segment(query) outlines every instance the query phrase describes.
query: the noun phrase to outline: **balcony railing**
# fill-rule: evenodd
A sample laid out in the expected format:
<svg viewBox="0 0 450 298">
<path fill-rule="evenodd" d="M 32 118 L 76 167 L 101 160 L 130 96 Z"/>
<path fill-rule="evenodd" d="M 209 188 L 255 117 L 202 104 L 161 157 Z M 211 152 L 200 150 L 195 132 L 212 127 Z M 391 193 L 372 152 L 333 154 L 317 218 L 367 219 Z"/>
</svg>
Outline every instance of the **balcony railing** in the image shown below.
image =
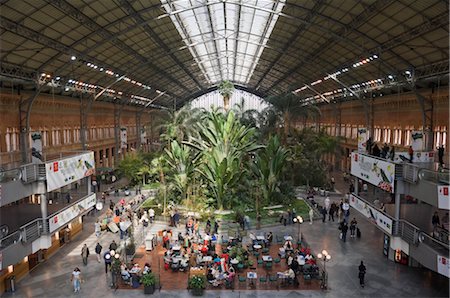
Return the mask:
<svg viewBox="0 0 450 298">
<path fill-rule="evenodd" d="M 9 246 L 21 241 L 25 243 L 31 242 L 39 238 L 44 232 L 44 223 L 42 219 L 38 218 L 26 224 L 19 228 L 19 230 L 8 235 L 1 239 L 0 240 L 0 251 L 6 248 Z"/>
</svg>

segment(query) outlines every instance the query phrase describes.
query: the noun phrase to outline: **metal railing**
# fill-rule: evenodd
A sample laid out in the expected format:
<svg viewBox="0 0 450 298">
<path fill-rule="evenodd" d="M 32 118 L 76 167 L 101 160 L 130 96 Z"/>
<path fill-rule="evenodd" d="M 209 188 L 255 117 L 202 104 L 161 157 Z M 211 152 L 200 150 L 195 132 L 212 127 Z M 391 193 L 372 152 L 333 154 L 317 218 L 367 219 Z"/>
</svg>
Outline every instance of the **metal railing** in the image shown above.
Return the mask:
<svg viewBox="0 0 450 298">
<path fill-rule="evenodd" d="M 44 224 L 42 218 L 38 218 L 20 227 L 19 230 L 12 233 L 6 236 L 0 240 L 0 249 L 2 250 L 16 243 L 21 241 L 26 243 L 31 242 L 39 238 L 44 232 Z"/>
<path fill-rule="evenodd" d="M 450 173 L 448 169 L 441 169 L 436 171 L 422 168 L 418 170 L 418 179 L 437 183 L 438 184 L 449 184 L 450 182 Z"/>
<path fill-rule="evenodd" d="M 432 237 L 422 230 L 416 226 L 404 220 L 399 220 L 394 223 L 394 235 L 400 237 L 407 242 L 414 245 L 418 245 L 421 243 L 425 244 L 437 252 L 447 252 L 448 255 L 449 245 L 448 240 L 446 243 Z"/>
</svg>

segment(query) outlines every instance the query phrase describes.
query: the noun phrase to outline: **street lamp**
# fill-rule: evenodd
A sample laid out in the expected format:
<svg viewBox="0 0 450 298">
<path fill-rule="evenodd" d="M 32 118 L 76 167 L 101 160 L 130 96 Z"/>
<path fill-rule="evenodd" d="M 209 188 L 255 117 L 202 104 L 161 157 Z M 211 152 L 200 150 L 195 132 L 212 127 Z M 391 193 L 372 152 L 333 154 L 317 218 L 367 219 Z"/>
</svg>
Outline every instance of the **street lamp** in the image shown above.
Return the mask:
<svg viewBox="0 0 450 298">
<path fill-rule="evenodd" d="M 297 236 L 298 241 L 297 244 L 300 245 L 301 243 L 302 238 L 301 235 L 300 230 L 300 226 L 303 222 L 303 218 L 300 216 L 296 216 L 298 217 L 293 218 L 293 221 L 296 223 L 298 223 L 298 238 Z"/>
<path fill-rule="evenodd" d="M 327 288 L 327 279 L 326 266 L 326 262 L 330 261 L 331 259 L 331 255 L 325 250 L 323 250 L 322 253 L 320 253 L 317 255 L 318 259 L 322 259 L 323 261 L 324 268 L 323 273 L 321 288 L 325 289 Z"/>
</svg>

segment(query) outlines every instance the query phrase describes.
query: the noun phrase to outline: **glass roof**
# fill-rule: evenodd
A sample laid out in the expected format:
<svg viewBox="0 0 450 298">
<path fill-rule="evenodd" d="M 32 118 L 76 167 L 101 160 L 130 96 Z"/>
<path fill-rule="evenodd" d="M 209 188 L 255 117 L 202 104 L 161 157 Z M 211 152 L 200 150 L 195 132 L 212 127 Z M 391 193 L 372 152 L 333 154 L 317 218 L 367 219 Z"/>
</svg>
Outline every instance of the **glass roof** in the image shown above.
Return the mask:
<svg viewBox="0 0 450 298">
<path fill-rule="evenodd" d="M 247 85 L 250 79 L 284 5 L 286 0 L 161 0 L 163 7 L 173 22 L 186 45 L 189 50 L 200 68 L 205 78 L 205 82 L 214 86 L 224 80 L 229 80 L 238 84 Z"/>
<path fill-rule="evenodd" d="M 266 101 L 254 94 L 241 90 L 237 89 L 232 93 L 229 104 L 231 109 L 242 110 L 242 111 L 253 110 L 260 112 L 269 106 Z M 223 107 L 223 96 L 216 90 L 198 97 L 191 102 L 191 108 L 203 108 L 211 112 L 212 107 Z"/>
</svg>

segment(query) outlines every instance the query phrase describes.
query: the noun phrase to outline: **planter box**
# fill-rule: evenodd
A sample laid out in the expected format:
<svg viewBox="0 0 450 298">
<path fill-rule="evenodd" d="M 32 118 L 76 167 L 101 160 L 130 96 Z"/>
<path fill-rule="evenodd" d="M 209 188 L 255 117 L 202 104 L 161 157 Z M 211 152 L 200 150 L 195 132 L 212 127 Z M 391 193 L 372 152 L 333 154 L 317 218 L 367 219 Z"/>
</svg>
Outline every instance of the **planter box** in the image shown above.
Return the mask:
<svg viewBox="0 0 450 298">
<path fill-rule="evenodd" d="M 195 289 L 191 289 L 191 292 L 193 296 L 202 296 L 204 291 L 204 289 L 200 288 L 193 288 Z"/>
<path fill-rule="evenodd" d="M 151 286 L 144 286 L 144 294 L 153 294 L 155 291 L 155 286 L 153 285 Z"/>
</svg>

